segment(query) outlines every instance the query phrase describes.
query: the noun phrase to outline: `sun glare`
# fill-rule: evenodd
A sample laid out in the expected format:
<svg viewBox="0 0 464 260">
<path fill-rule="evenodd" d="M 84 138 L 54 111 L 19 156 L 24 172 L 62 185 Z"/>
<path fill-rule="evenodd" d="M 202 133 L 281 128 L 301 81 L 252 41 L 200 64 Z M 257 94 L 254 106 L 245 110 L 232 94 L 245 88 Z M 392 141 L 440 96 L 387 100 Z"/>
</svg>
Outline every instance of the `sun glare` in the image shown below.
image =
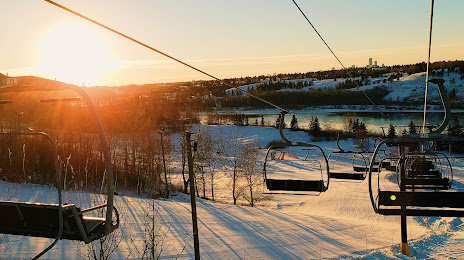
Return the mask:
<svg viewBox="0 0 464 260">
<path fill-rule="evenodd" d="M 112 61 L 109 54 L 109 50 L 106 44 L 98 34 L 85 26 L 74 24 L 67 24 L 53 29 L 44 39 L 42 45 L 42 63 L 41 68 L 44 73 L 57 80 L 78 85 L 84 85 L 88 86 L 97 84 L 105 72 L 116 67 L 116 62 Z"/>
</svg>

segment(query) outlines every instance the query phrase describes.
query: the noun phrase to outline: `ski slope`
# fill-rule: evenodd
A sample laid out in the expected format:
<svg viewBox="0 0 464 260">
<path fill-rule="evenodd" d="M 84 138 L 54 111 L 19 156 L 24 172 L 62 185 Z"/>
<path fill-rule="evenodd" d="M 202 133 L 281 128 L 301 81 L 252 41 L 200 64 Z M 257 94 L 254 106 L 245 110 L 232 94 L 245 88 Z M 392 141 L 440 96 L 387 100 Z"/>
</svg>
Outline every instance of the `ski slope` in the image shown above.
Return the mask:
<svg viewBox="0 0 464 260">
<path fill-rule="evenodd" d="M 270 199 L 256 207 L 236 206 L 231 204 L 197 199 L 197 209 L 199 224 L 200 252 L 203 259 L 340 259 L 407 259 L 399 253 L 400 229 L 400 217 L 375 215 L 369 198 L 367 181 L 331 180 L 329 190 L 323 193 L 291 194 L 272 194 Z M 460 218 L 436 218 L 408 217 L 408 232 L 411 253 L 415 259 L 462 259 L 464 255 L 464 227 Z M 156 231 L 161 259 L 192 259 L 194 256 L 189 196 L 182 194 L 178 194 L 169 199 L 154 200 Z M 121 214 L 121 225 L 111 238 L 119 243 L 112 255 L 112 259 L 140 259 L 147 222 L 146 217 L 152 206 L 152 200 L 119 191 L 120 195 L 115 197 L 115 205 Z M 57 203 L 56 189 L 35 185 L 0 182 L 0 199 L 27 202 Z M 19 259 L 31 258 L 51 243 L 52 239 L 37 238 L 7 235 L 2 235 L 0 246 L 3 259 Z M 79 242 L 61 241 L 42 259 L 82 259 L 89 247 Z M 241 131 L 248 138 L 261 138 L 262 145 L 279 137 L 277 129 L 257 127 L 214 126 L 212 131 Z M 64 196 L 65 202 L 76 203 L 83 209 L 103 201 L 104 196 L 83 191 L 65 191 Z M 225 176 L 218 173 L 218 199 L 230 202 L 230 192 Z M 455 176 L 454 190 L 464 191 L 463 167 L 461 163 L 453 162 L 456 171 Z M 301 132 L 289 132 L 289 139 L 300 140 L 310 137 Z M 331 142 L 318 142 L 328 154 L 335 149 L 335 144 Z M 340 169 L 350 170 L 351 164 L 345 160 L 339 165 Z M 389 180 L 387 172 L 380 177 L 386 184 L 395 187 Z M 353 143 L 349 140 L 342 142 L 343 147 L 349 147 Z M 294 177 L 303 177 L 309 173 L 301 171 Z M 288 165 L 282 164 L 278 166 L 288 170 Z"/>
</svg>

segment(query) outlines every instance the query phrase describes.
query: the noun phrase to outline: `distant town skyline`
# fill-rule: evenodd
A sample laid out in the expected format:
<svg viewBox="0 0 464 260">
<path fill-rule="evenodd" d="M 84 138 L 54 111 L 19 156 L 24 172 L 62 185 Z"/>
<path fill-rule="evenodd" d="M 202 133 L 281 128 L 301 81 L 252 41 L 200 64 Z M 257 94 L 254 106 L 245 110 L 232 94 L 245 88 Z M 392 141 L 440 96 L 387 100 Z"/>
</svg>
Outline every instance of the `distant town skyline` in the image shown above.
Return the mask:
<svg viewBox="0 0 464 260">
<path fill-rule="evenodd" d="M 309 26 L 291 1 L 263 0 L 238 0 L 229 2 L 208 0 L 189 1 L 185 0 L 171 1 L 149 0 L 120 1 L 56 0 L 61 4 L 122 32 L 220 78 L 239 77 L 284 73 L 315 71 L 341 67 Z M 3 12 L 0 20 L 3 24 L 0 68 L 0 72 L 11 76 L 32 75 L 54 79 L 79 85 L 109 85 L 140 84 L 210 79 L 205 76 L 128 41 L 43 1 L 32 1 L 18 0 L 2 2 Z M 311 0 L 305 1 L 299 0 L 299 5 L 346 66 L 365 67 L 369 57 L 387 65 L 419 63 L 426 60 L 429 20 L 430 2 L 421 0 L 400 1 L 336 0 L 319 1 Z M 464 59 L 463 15 L 464 0 L 435 1 L 432 52 L 432 61 Z"/>
</svg>

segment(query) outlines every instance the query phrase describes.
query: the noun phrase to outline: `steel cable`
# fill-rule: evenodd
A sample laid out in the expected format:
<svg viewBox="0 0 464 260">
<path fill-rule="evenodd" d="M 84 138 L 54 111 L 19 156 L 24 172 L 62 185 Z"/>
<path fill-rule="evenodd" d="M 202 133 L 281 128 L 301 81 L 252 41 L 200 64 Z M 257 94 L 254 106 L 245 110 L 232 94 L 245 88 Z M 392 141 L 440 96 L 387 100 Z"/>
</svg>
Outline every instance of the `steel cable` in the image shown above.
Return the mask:
<svg viewBox="0 0 464 260">
<path fill-rule="evenodd" d="M 73 14 L 108 30 L 123 37 L 140 45 L 158 53 L 168 58 L 188 67 L 201 73 L 219 82 L 221 82 L 232 89 L 236 89 L 243 93 L 260 101 L 280 110 L 307 120 L 309 121 L 313 120 L 310 118 L 305 116 L 284 108 L 255 95 L 251 94 L 247 91 L 244 90 L 239 87 L 232 86 L 231 84 L 225 82 L 219 78 L 208 73 L 191 65 L 152 47 L 133 38 L 92 19 L 68 8 L 50 0 L 43 0 L 53 5 Z M 331 130 L 340 131 L 332 127 L 323 123 L 319 123 L 322 125 Z M 365 92 L 361 90 L 368 98 L 375 107 L 375 105 Z M 346 134 L 355 137 L 360 137 L 357 135 L 349 133 Z M 380 113 L 385 117 L 381 111 Z"/>
<path fill-rule="evenodd" d="M 353 79 L 357 89 L 360 90 L 371 103 L 374 107 L 375 109 L 379 110 L 379 111 L 384 118 L 388 117 L 381 111 L 380 110 L 370 97 L 368 96 L 366 92 L 361 89 L 361 87 L 356 80 L 343 64 L 338 57 L 333 51 L 314 26 L 310 21 L 306 15 L 295 1 L 296 0 L 292 0 L 295 5 L 306 20 L 316 33 L 326 46 L 339 63 L 342 67 L 347 73 L 349 77 Z"/>
</svg>

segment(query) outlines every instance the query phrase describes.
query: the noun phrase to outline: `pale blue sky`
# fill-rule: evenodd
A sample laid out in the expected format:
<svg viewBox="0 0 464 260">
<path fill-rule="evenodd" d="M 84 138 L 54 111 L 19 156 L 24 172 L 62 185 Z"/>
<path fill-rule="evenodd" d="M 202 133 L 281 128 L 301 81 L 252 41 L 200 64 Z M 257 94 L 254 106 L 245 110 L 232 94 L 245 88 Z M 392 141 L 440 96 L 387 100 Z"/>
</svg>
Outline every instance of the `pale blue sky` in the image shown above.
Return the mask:
<svg viewBox="0 0 464 260">
<path fill-rule="evenodd" d="M 173 56 L 184 60 L 220 78 L 289 72 L 303 72 L 340 67 L 298 11 L 291 0 L 236 0 L 232 1 L 214 0 L 97 0 L 56 0 L 61 4 L 84 14 Z M 75 83 L 118 85 L 132 83 L 147 83 L 205 79 L 201 74 L 170 62 L 163 57 L 40 0 L 3 0 L 0 6 L 3 11 L 0 19 L 3 34 L 0 52 L 0 72 L 15 76 L 32 74 Z M 296 1 L 346 66 L 356 65 L 361 66 L 366 65 L 369 57 L 387 65 L 414 63 L 426 60 L 429 20 L 430 0 L 391 0 L 387 1 L 361 0 L 300 0 Z M 106 46 L 110 59 L 118 62 L 118 66 L 113 67 L 100 76 L 80 74 L 71 80 L 50 67 L 38 69 L 50 53 L 44 50 L 44 39 L 59 26 L 77 24 L 97 35 Z M 464 0 L 436 0 L 435 6 L 432 60 L 464 59 Z M 82 49 L 83 44 L 76 44 L 71 49 L 59 50 L 85 55 L 97 50 Z M 59 61 L 59 55 L 52 60 L 61 66 L 73 68 L 70 60 Z M 88 58 L 88 64 L 95 63 L 92 59 Z"/>
</svg>

